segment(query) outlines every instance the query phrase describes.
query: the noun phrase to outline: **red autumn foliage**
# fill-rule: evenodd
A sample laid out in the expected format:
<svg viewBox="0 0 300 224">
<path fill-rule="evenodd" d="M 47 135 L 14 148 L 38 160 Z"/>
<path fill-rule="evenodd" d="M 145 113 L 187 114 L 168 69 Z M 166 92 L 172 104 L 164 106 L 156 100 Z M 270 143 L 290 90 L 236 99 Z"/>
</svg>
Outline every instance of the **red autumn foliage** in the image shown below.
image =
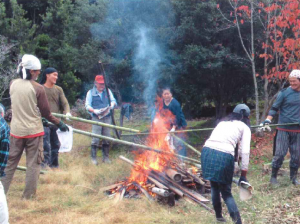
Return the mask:
<svg viewBox="0 0 300 224">
<path fill-rule="evenodd" d="M 271 70 L 270 68 L 267 77 L 269 79 L 282 79 L 287 78 L 291 70 L 300 68 L 300 12 L 300 5 L 298 0 L 280 0 L 268 7 L 263 8 L 265 11 L 272 14 L 273 16 L 270 21 L 269 25 L 270 31 L 270 37 L 271 42 L 267 46 L 264 42 L 262 46 L 263 49 L 268 48 L 268 54 L 261 54 L 260 57 L 263 58 L 272 58 L 276 57 L 279 64 L 275 65 Z"/>
</svg>

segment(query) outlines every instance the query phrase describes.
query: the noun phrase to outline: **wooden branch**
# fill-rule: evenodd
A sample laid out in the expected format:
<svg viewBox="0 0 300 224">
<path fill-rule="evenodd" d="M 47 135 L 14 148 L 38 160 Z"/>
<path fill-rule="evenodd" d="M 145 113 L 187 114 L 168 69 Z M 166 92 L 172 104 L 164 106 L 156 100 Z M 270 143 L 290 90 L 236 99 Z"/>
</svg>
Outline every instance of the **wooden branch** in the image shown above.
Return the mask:
<svg viewBox="0 0 300 224">
<path fill-rule="evenodd" d="M 150 176 L 148 176 L 149 181 L 150 181 L 156 185 L 158 187 L 162 189 L 170 189 L 167 187 L 163 184 L 158 181 L 152 177 Z"/>
<path fill-rule="evenodd" d="M 115 188 L 123 184 L 125 182 L 121 182 L 119 183 L 113 184 L 109 186 L 103 187 L 99 189 L 99 192 L 104 192 Z"/>
<path fill-rule="evenodd" d="M 167 181 L 168 181 L 177 188 L 182 191 L 185 195 L 189 195 L 189 196 L 193 197 L 199 201 L 204 202 L 208 202 L 210 201 L 198 193 L 193 191 L 191 191 L 188 189 L 182 186 L 166 176 Z"/>
<path fill-rule="evenodd" d="M 147 198 L 149 201 L 152 201 L 153 199 L 151 195 L 141 186 L 140 187 L 140 183 L 139 185 L 138 183 L 134 181 L 134 182 L 131 183 L 138 188 Z"/>
</svg>

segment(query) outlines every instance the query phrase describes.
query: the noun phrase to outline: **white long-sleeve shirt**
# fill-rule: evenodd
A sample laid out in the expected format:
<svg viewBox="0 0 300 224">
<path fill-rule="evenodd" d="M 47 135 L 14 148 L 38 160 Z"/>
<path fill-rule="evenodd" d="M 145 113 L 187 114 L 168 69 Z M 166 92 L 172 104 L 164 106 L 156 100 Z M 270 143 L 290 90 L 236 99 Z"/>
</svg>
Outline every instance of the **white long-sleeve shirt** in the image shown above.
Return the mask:
<svg viewBox="0 0 300 224">
<path fill-rule="evenodd" d="M 250 152 L 251 132 L 250 128 L 246 124 L 241 121 L 234 120 L 234 121 L 221 121 L 213 131 L 209 139 L 205 143 L 204 147 L 208 147 L 225 153 L 228 153 L 234 156 L 235 148 L 238 143 L 239 147 L 239 155 L 241 158 L 241 170 L 248 170 Z"/>
</svg>

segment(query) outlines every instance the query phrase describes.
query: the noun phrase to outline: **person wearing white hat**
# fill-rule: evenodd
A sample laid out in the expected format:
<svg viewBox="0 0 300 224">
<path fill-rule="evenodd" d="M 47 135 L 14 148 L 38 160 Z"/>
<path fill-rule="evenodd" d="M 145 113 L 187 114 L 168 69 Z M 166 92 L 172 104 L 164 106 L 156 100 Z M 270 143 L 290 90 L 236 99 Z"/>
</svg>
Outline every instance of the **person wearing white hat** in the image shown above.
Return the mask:
<svg viewBox="0 0 300 224">
<path fill-rule="evenodd" d="M 270 110 L 266 119 L 261 125 L 266 126 L 271 123 L 274 116 L 279 112 L 279 124 L 292 123 L 299 123 L 299 125 L 289 126 L 278 126 L 276 131 L 276 135 L 274 139 L 274 144 L 272 166 L 272 172 L 270 182 L 273 186 L 274 185 L 278 184 L 277 177 L 278 172 L 289 149 L 291 155 L 290 166 L 290 179 L 294 185 L 300 185 L 300 184 L 297 180 L 297 175 L 299 167 L 300 155 L 300 112 L 300 70 L 294 70 L 289 74 L 289 79 L 290 87 L 282 90 L 278 95 L 275 101 Z"/>
<path fill-rule="evenodd" d="M 24 150 L 26 151 L 26 162 L 27 166 L 26 177 L 26 183 L 22 198 L 29 199 L 36 194 L 37 184 L 40 171 L 40 165 L 43 159 L 43 140 L 44 130 L 42 122 L 42 117 L 44 117 L 48 120 L 56 125 L 63 131 L 67 131 L 68 127 L 63 122 L 51 115 L 50 109 L 46 94 L 43 86 L 34 81 L 40 73 L 41 65 L 39 59 L 32 55 L 25 54 L 22 58 L 17 71 L 21 78 L 13 80 L 10 85 L 10 92 L 12 112 L 10 139 L 10 152 L 6 169 L 5 168 L 6 175 L 2 180 L 5 192 L 7 193 L 15 171 L 20 160 Z"/>
</svg>

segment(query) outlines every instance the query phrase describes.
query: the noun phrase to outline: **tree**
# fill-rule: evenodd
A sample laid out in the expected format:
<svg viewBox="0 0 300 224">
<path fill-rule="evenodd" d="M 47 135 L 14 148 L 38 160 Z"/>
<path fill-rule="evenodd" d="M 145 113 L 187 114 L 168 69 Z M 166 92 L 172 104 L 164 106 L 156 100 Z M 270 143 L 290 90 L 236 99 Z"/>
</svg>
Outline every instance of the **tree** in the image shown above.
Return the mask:
<svg viewBox="0 0 300 224">
<path fill-rule="evenodd" d="M 270 3 L 266 5 L 262 4 L 261 5 L 266 14 L 269 15 L 269 22 L 267 26 L 268 34 L 269 34 L 262 46 L 265 51 L 264 54 L 259 55 L 266 61 L 270 61 L 274 63 L 269 63 L 265 66 L 263 78 L 265 79 L 265 89 L 270 83 L 276 86 L 274 97 L 270 97 L 266 93 L 265 102 L 265 112 L 269 109 L 276 97 L 278 92 L 282 89 L 287 81 L 288 76 L 291 70 L 300 68 L 300 45 L 299 47 L 300 39 L 300 30 L 299 1 L 295 0 L 286 0 L 288 1 L 279 0 L 274 3 Z"/>
<path fill-rule="evenodd" d="M 176 93 L 179 94 L 179 100 L 184 103 L 184 112 L 194 116 L 201 116 L 201 108 L 205 105 L 214 105 L 216 109 L 216 117 L 221 118 L 226 114 L 228 106 L 233 103 L 245 100 L 248 96 L 247 91 L 251 93 L 253 89 L 249 87 L 248 71 L 249 67 L 245 62 L 246 61 L 240 54 L 242 48 L 236 44 L 238 40 L 234 34 L 235 30 L 231 29 L 221 30 L 221 27 L 226 25 L 218 11 L 216 6 L 219 1 L 190 1 L 186 2 L 178 1 L 174 1 L 175 7 L 177 14 L 176 16 L 178 23 L 172 39 L 174 51 L 180 56 L 177 62 L 177 67 L 179 71 L 178 78 L 175 83 Z"/>
<path fill-rule="evenodd" d="M 219 10 L 225 21 L 227 21 L 229 25 L 226 27 L 236 27 L 238 34 L 239 40 L 241 44 L 246 55 L 246 58 L 250 61 L 255 94 L 255 104 L 256 122 L 257 126 L 260 122 L 259 101 L 259 92 L 257 78 L 256 63 L 257 53 L 255 47 L 255 40 L 256 40 L 254 24 L 255 18 L 255 0 L 248 0 L 244 1 L 238 0 L 227 0 L 232 9 L 229 16 L 226 16 L 222 11 L 219 4 L 217 7 Z M 246 22 L 250 24 L 249 30 L 243 32 L 241 26 L 246 23 Z"/>
<path fill-rule="evenodd" d="M 16 71 L 15 73 L 16 65 L 12 63 L 11 62 L 8 58 L 8 56 L 11 52 L 13 48 L 15 45 L 7 42 L 7 38 L 4 38 L 6 37 L 0 35 L 0 66 L 1 64 L 0 71 L 0 101 L 2 101 L 2 98 L 7 91 L 8 91 L 11 80 L 15 78 L 16 76 Z"/>
</svg>

